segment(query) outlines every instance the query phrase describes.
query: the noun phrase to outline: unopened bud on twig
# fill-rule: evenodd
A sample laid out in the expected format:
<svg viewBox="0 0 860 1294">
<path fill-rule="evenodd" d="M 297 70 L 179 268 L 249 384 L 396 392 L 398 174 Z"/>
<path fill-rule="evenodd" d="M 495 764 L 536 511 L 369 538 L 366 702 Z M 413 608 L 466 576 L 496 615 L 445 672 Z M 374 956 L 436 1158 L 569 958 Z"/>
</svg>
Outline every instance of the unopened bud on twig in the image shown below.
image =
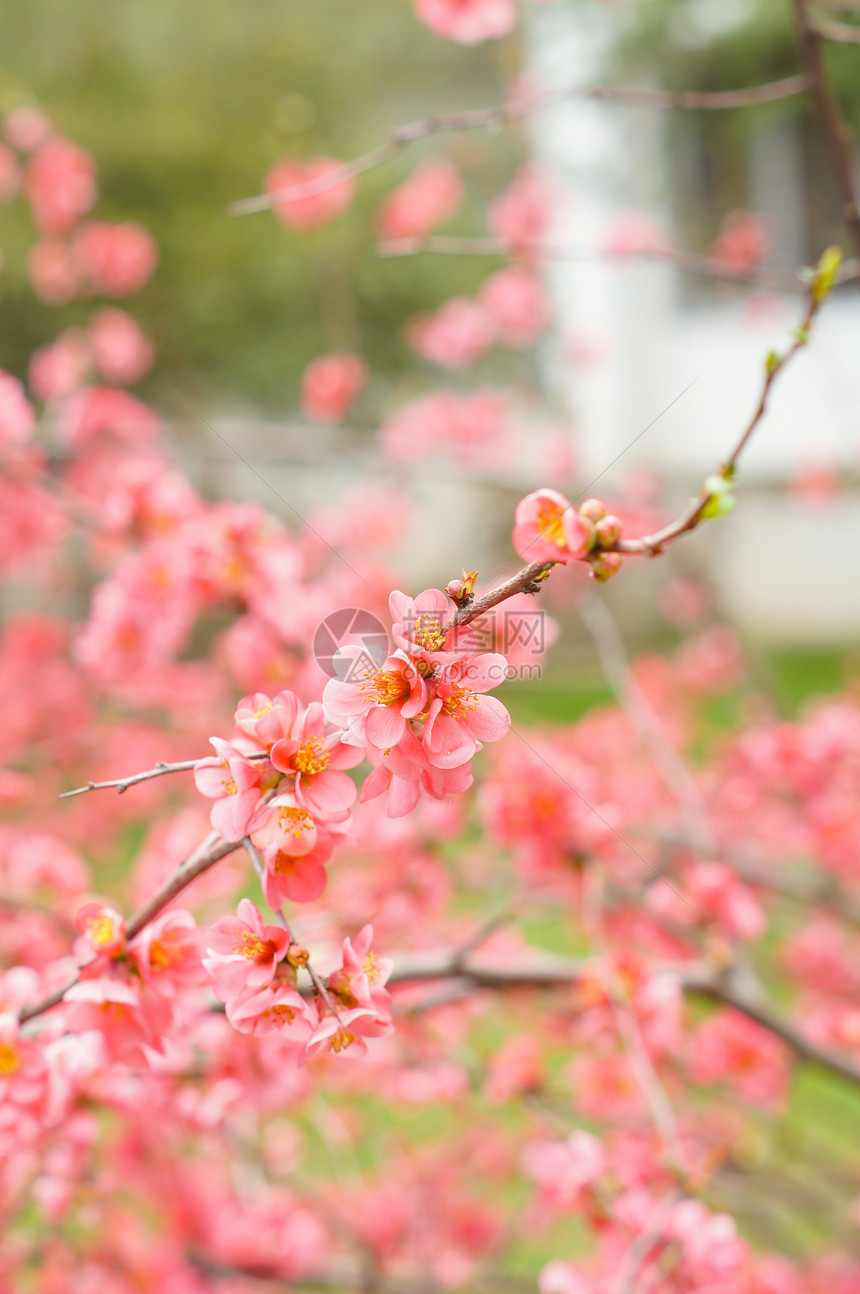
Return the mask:
<svg viewBox="0 0 860 1294">
<path fill-rule="evenodd" d="M 610 548 L 621 538 L 622 530 L 622 522 L 617 516 L 609 514 L 596 524 L 596 533 L 598 544 L 603 547 Z"/>
<path fill-rule="evenodd" d="M 293 943 L 287 951 L 286 958 L 287 963 L 295 969 L 308 966 L 310 955 L 308 949 L 301 945 Z"/>
<path fill-rule="evenodd" d="M 594 523 L 600 522 L 607 515 L 605 506 L 601 501 L 595 498 L 589 498 L 579 507 L 579 512 L 582 517 Z"/>
<path fill-rule="evenodd" d="M 621 554 L 616 552 L 604 552 L 596 556 L 591 563 L 591 577 L 599 582 L 605 582 L 614 576 L 620 570 L 623 560 Z"/>
</svg>

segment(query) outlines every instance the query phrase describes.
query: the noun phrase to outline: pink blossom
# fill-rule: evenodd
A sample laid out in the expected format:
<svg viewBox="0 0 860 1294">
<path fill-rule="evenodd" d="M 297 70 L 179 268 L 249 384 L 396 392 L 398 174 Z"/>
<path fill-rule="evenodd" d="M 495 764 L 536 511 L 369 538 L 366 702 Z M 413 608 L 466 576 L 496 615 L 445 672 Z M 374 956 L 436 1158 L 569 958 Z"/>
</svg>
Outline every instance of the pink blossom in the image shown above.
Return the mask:
<svg viewBox="0 0 860 1294">
<path fill-rule="evenodd" d="M 504 36 L 514 28 L 516 21 L 516 10 L 512 0 L 414 0 L 415 14 L 437 35 L 461 44 L 470 45 Z"/>
<path fill-rule="evenodd" d="M 89 951 L 97 956 L 109 959 L 117 957 L 124 952 L 126 939 L 125 921 L 121 914 L 115 910 L 97 903 L 90 903 L 78 910 L 75 922 Z"/>
<path fill-rule="evenodd" d="M 466 298 L 455 298 L 445 303 L 434 315 L 419 316 L 411 321 L 407 330 L 409 343 L 420 355 L 442 366 L 456 369 L 468 367 L 484 354 L 495 342 L 497 333 L 496 321 L 484 305 Z"/>
<path fill-rule="evenodd" d="M 388 657 L 379 668 L 368 659 L 362 648 L 343 647 L 338 654 L 339 666 L 345 677 L 332 679 L 325 686 L 322 703 L 328 720 L 348 730 L 351 740 L 369 744 L 383 750 L 397 744 L 403 736 L 409 719 L 414 718 L 423 711 L 427 700 L 427 688 L 421 673 L 407 656 L 396 653 Z"/>
<path fill-rule="evenodd" d="M 102 377 L 109 383 L 124 384 L 136 382 L 151 368 L 155 353 L 153 345 L 143 333 L 134 319 L 124 311 L 114 308 L 107 308 L 97 312 L 93 317 L 90 324 L 93 360 Z"/>
<path fill-rule="evenodd" d="M 537 166 L 529 164 L 522 167 L 506 190 L 494 200 L 489 209 L 488 221 L 490 232 L 511 248 L 524 251 L 534 251 L 543 239 L 548 225 L 552 200 L 552 190 L 544 172 Z"/>
<path fill-rule="evenodd" d="M 344 939 L 341 966 L 326 978 L 326 987 L 338 1003 L 348 1008 L 361 1007 L 372 1007 L 379 1014 L 390 1013 L 390 997 L 384 987 L 394 967 L 394 963 L 388 959 L 380 958 L 372 951 L 373 926 L 367 925 L 362 928 L 353 945 L 349 938 Z"/>
<path fill-rule="evenodd" d="M 337 1017 L 329 1013 L 325 1014 L 306 1043 L 298 1061 L 300 1066 L 326 1051 L 340 1055 L 345 1053 L 352 1058 L 363 1056 L 367 1051 L 366 1038 L 375 1038 L 387 1036 L 394 1032 L 394 1026 L 389 1013 L 378 1013 L 374 1008 L 359 1007 L 348 1010 L 339 1010 Z"/>
<path fill-rule="evenodd" d="M 517 505 L 513 538 L 513 546 L 520 556 L 529 561 L 550 561 L 565 562 L 572 559 L 581 559 L 586 555 L 591 539 L 591 530 L 574 507 L 564 496 L 554 489 L 544 488 L 528 495 Z"/>
<path fill-rule="evenodd" d="M 492 275 L 482 287 L 479 300 L 495 319 L 501 340 L 507 345 L 519 349 L 526 349 L 534 343 L 548 324 L 549 312 L 545 291 L 537 277 L 532 271 L 520 266 L 511 266 Z"/>
<path fill-rule="evenodd" d="M 441 155 L 424 159 L 406 180 L 388 196 L 377 214 L 376 226 L 378 237 L 383 240 L 421 238 L 437 226 L 446 222 L 455 212 L 462 201 L 463 187 L 460 173 L 451 161 Z"/>
<path fill-rule="evenodd" d="M 156 441 L 160 434 L 161 420 L 153 410 L 124 391 L 108 386 L 85 387 L 74 394 L 63 404 L 58 421 L 58 429 L 65 442 L 80 447 L 98 436 L 108 433 L 137 447 Z"/>
<path fill-rule="evenodd" d="M 718 1012 L 697 1029 L 691 1055 L 691 1072 L 696 1081 L 709 1084 L 721 1080 L 728 1081 L 741 1098 L 758 1105 L 771 1106 L 780 1103 L 785 1095 L 787 1084 L 787 1055 L 785 1045 L 769 1031 L 734 1010 L 726 1009 Z"/>
<path fill-rule="evenodd" d="M 755 213 L 739 210 L 727 214 L 722 223 L 720 232 L 711 249 L 712 256 L 729 268 L 742 272 L 752 270 L 766 258 L 772 248 L 772 241 L 763 218 Z"/>
<path fill-rule="evenodd" d="M 63 304 L 75 297 L 81 285 L 81 273 L 77 260 L 66 243 L 58 239 L 48 238 L 35 243 L 28 254 L 28 271 L 35 291 L 42 300 L 51 305 Z"/>
<path fill-rule="evenodd" d="M 157 248 L 150 234 L 141 226 L 133 222 L 121 223 L 94 222 L 83 226 L 76 234 L 73 245 L 77 259 L 94 292 L 114 296 L 127 296 L 139 290 L 150 277 L 158 258 Z"/>
<path fill-rule="evenodd" d="M 326 864 L 334 851 L 334 838 L 328 826 L 316 825 L 307 813 L 293 806 L 296 815 L 290 825 L 306 823 L 313 826 L 312 842 L 305 852 L 297 852 L 297 846 L 302 847 L 304 833 L 299 827 L 283 840 L 263 847 L 266 868 L 263 880 L 263 891 L 266 902 L 273 910 L 277 910 L 286 902 L 313 902 L 324 893 L 327 881 Z"/>
<path fill-rule="evenodd" d="M 326 737 L 323 707 L 318 703 L 312 703 L 289 732 L 275 741 L 270 750 L 272 765 L 281 772 L 295 777 L 294 792 L 297 805 L 320 818 L 341 821 L 356 799 L 356 785 L 341 769 L 356 766 L 361 753 L 333 737 Z"/>
<path fill-rule="evenodd" d="M 249 899 L 242 899 L 239 904 L 236 917 L 223 917 L 206 933 L 207 955 L 203 959 L 203 965 L 210 975 L 215 993 L 222 1002 L 233 1001 L 249 991 L 255 992 L 270 985 L 275 977 L 278 965 L 286 955 L 290 941 L 287 932 L 280 926 L 264 924 L 258 908 Z"/>
<path fill-rule="evenodd" d="M 555 1212 L 580 1212 L 582 1205 L 582 1195 L 604 1175 L 608 1167 L 605 1149 L 597 1138 L 582 1129 L 572 1132 L 564 1141 L 544 1141 L 531 1143 L 525 1151 L 524 1162 L 525 1169 L 539 1184 L 541 1205 Z"/>
<path fill-rule="evenodd" d="M 163 1052 L 162 1028 L 166 1020 L 144 1004 L 139 989 L 127 979 L 113 975 L 95 979 L 84 979 L 65 993 L 67 1029 L 73 1033 L 83 1033 L 90 1030 L 100 1032 L 110 1059 L 147 1068 L 149 1062 L 148 1050 Z"/>
<path fill-rule="evenodd" d="M 210 738 L 218 757 L 208 757 L 198 762 L 194 771 L 195 784 L 202 795 L 216 800 L 211 810 L 212 827 L 226 840 L 239 840 L 250 830 L 255 817 L 262 787 L 262 773 L 259 763 L 251 763 L 243 753 L 221 738 Z"/>
<path fill-rule="evenodd" d="M 41 144 L 51 132 L 51 124 L 49 118 L 39 110 L 28 106 L 20 106 L 13 109 L 6 115 L 3 126 L 3 132 L 6 139 L 14 148 L 24 152 L 30 152 Z"/>
<path fill-rule="evenodd" d="M 444 667 L 435 687 L 436 694 L 429 707 L 424 729 L 424 748 L 431 763 L 440 768 L 451 768 L 467 762 L 483 742 L 494 742 L 505 736 L 510 728 L 510 715 L 500 701 L 482 694 L 506 680 L 507 662 L 503 655 L 489 653 L 459 655 L 453 663 Z"/>
<path fill-rule="evenodd" d="M 335 159 L 322 156 L 305 162 L 294 159 L 283 159 L 270 169 L 264 181 L 264 192 L 278 199 L 274 207 L 274 213 L 283 224 L 298 231 L 310 230 L 332 219 L 349 206 L 355 191 L 354 179 L 341 177 L 342 164 Z"/>
<path fill-rule="evenodd" d="M 24 193 L 31 206 L 37 226 L 42 232 L 53 234 L 65 232 L 94 205 L 96 197 L 96 168 L 92 157 L 82 148 L 70 140 L 60 137 L 51 137 L 41 144 L 26 166 L 24 174 Z"/>
<path fill-rule="evenodd" d="M 312 362 L 305 370 L 301 382 L 301 401 L 304 412 L 312 421 L 329 424 L 337 423 L 341 420 L 367 381 L 367 368 L 356 355 L 344 353 L 321 356 Z"/>
<path fill-rule="evenodd" d="M 10 374 L 0 370 L 0 444 L 23 444 L 29 439 L 34 425 L 35 419 L 32 407 L 25 396 L 22 384 Z"/>
<path fill-rule="evenodd" d="M 44 1104 L 47 1094 L 48 1073 L 42 1045 L 35 1039 L 20 1036 L 17 1015 L 10 1011 L 0 1012 L 0 1107 L 6 1103 L 18 1107 L 42 1107 L 40 1113 L 45 1114 Z"/>
<path fill-rule="evenodd" d="M 305 1043 L 317 1023 L 317 1017 L 311 1008 L 287 979 L 275 978 L 271 983 L 258 990 L 227 1000 L 227 1017 L 231 1025 L 241 1033 L 261 1037 L 278 1031 L 282 1037 L 287 1036 L 298 1044 Z"/>
<path fill-rule="evenodd" d="M 68 329 L 52 343 L 36 351 L 31 359 L 28 374 L 30 386 L 38 398 L 45 401 L 57 400 L 70 395 L 80 385 L 87 373 L 91 360 L 90 339 L 84 331 L 79 329 Z"/>
<path fill-rule="evenodd" d="M 182 909 L 172 909 L 148 924 L 129 944 L 129 951 L 145 983 L 163 996 L 173 997 L 177 990 L 207 982 L 201 958 L 201 936 L 192 913 Z"/>
<path fill-rule="evenodd" d="M 665 234 L 654 220 L 644 212 L 635 209 L 617 211 L 607 223 L 601 245 L 602 250 L 607 256 L 618 257 L 645 255 L 667 251 L 670 245 Z"/>
</svg>

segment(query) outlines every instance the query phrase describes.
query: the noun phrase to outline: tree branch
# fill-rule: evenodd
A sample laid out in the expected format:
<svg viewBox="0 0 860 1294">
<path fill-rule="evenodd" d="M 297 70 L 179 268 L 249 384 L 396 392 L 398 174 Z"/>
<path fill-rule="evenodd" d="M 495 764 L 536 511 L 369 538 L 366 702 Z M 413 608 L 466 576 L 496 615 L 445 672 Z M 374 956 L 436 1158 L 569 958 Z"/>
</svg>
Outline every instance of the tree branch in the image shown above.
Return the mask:
<svg viewBox="0 0 860 1294">
<path fill-rule="evenodd" d="M 584 975 L 592 973 L 592 963 L 550 953 L 534 954 L 525 962 L 502 964 L 464 957 L 458 949 L 438 949 L 422 953 L 390 954 L 395 964 L 388 985 L 449 980 L 455 981 L 458 998 L 467 991 L 492 990 L 568 988 L 580 982 Z M 657 973 L 672 975 L 686 994 L 720 1002 L 740 1012 L 782 1040 L 800 1059 L 817 1065 L 860 1087 L 860 1070 L 850 1061 L 821 1048 L 806 1038 L 792 1022 L 785 1020 L 738 983 L 731 971 L 704 965 L 676 965 L 660 968 Z"/>
<path fill-rule="evenodd" d="M 835 43 L 860 44 L 860 27 L 826 18 L 818 14 L 807 14 L 809 25 L 817 36 Z"/>
<path fill-rule="evenodd" d="M 472 256 L 529 257 L 543 260 L 619 264 L 641 261 L 665 264 L 682 272 L 723 281 L 782 291 L 797 292 L 804 290 L 796 271 L 763 268 L 755 270 L 735 269 L 715 257 L 667 248 L 656 248 L 629 253 L 535 245 L 513 244 L 498 238 L 429 235 L 422 238 L 409 238 L 384 241 L 378 245 L 378 253 L 388 259 L 422 254 Z M 860 258 L 844 262 L 837 279 L 840 285 L 860 280 Z"/>
<path fill-rule="evenodd" d="M 287 200 L 304 198 L 327 190 L 384 164 L 416 141 L 440 134 L 479 129 L 498 129 L 572 99 L 614 102 L 635 106 L 713 111 L 755 106 L 798 95 L 810 87 L 806 75 L 794 75 L 787 78 L 751 87 L 715 92 L 683 91 L 678 92 L 593 85 L 571 86 L 537 95 L 527 96 L 505 105 L 430 116 L 396 127 L 386 142 L 316 179 L 272 194 L 262 194 L 235 202 L 228 207 L 228 215 L 241 216 L 268 210 Z"/>
<path fill-rule="evenodd" d="M 854 255 L 860 257 L 860 217 L 854 187 L 851 136 L 842 118 L 830 88 L 821 54 L 819 36 L 812 24 L 805 0 L 792 0 L 797 32 L 799 52 L 809 89 L 815 105 L 834 182 L 842 207 L 842 217 Z"/>
<path fill-rule="evenodd" d="M 100 782 L 89 781 L 86 785 L 61 793 L 58 798 L 70 798 L 94 790 L 116 788 L 118 794 L 122 794 L 132 785 L 173 773 L 193 770 L 205 759 L 212 756 L 202 756 L 197 759 L 168 763 L 160 760 L 151 769 L 121 778 Z M 268 751 L 250 753 L 244 757 L 250 760 L 259 760 L 268 758 Z"/>
</svg>

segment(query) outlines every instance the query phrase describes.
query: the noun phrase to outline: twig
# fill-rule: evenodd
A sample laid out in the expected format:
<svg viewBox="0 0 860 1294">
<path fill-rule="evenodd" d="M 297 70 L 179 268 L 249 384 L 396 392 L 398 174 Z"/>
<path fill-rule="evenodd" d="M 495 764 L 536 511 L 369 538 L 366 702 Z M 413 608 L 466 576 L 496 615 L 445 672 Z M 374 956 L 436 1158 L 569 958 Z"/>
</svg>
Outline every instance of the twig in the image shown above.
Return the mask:
<svg viewBox="0 0 860 1294">
<path fill-rule="evenodd" d="M 805 75 L 794 75 L 787 78 L 741 89 L 714 92 L 682 91 L 677 92 L 596 85 L 572 86 L 515 100 L 507 105 L 430 116 L 396 127 L 386 142 L 316 179 L 269 194 L 263 194 L 235 202 L 228 207 L 228 214 L 240 216 L 268 210 L 284 202 L 318 194 L 380 166 L 396 156 L 413 142 L 439 134 L 478 129 L 499 129 L 571 99 L 598 100 L 644 107 L 673 108 L 710 111 L 748 107 L 794 96 L 806 90 L 809 84 Z"/>
<path fill-rule="evenodd" d="M 591 963 L 550 953 L 535 954 L 526 962 L 505 964 L 462 958 L 457 949 L 439 949 L 428 952 L 393 954 L 394 965 L 389 984 L 441 981 L 454 977 L 460 997 L 468 984 L 473 990 L 548 989 L 572 986 L 592 971 Z M 850 1061 L 819 1047 L 804 1036 L 793 1023 L 785 1020 L 739 985 L 728 971 L 708 965 L 663 966 L 656 972 L 674 976 L 685 993 L 718 1001 L 737 1010 L 781 1039 L 801 1059 L 820 1066 L 860 1087 L 860 1070 Z"/>
<path fill-rule="evenodd" d="M 337 1010 L 325 985 L 308 960 L 306 967 L 314 987 L 337 1020 L 341 1023 Z M 246 836 L 240 843 L 247 853 L 262 884 L 265 876 L 265 866 L 250 837 Z M 278 909 L 275 913 L 277 919 L 288 935 L 290 942 L 298 944 L 288 921 L 282 910 Z"/>
<path fill-rule="evenodd" d="M 126 931 L 127 940 L 131 940 L 195 879 L 221 859 L 240 847 L 240 842 L 225 842 L 213 831 L 175 870 L 150 899 L 135 912 L 127 924 Z M 19 1013 L 19 1022 L 23 1023 L 53 1008 L 62 1002 L 67 991 L 79 981 L 79 971 L 66 984 L 32 1006 L 25 1006 Z"/>
<path fill-rule="evenodd" d="M 731 453 L 722 465 L 718 475 L 727 482 L 733 477 L 739 458 L 765 413 L 771 389 L 777 377 L 788 365 L 797 353 L 807 345 L 810 328 L 825 297 L 812 286 L 809 291 L 807 308 L 800 326 L 795 332 L 792 344 L 782 355 L 771 354 L 765 369 L 765 378 L 758 404 L 750 420 Z M 699 494 L 677 520 L 651 535 L 632 540 L 619 540 L 613 547 L 618 552 L 652 557 L 661 553 L 665 545 L 698 526 L 713 495 L 705 483 Z"/>
<path fill-rule="evenodd" d="M 116 788 L 118 794 L 122 794 L 132 785 L 173 773 L 194 770 L 207 756 L 203 756 L 197 759 L 168 763 L 164 761 L 158 761 L 153 768 L 121 778 L 100 782 L 91 781 L 81 787 L 61 793 L 58 798 L 68 798 L 95 790 Z M 259 760 L 268 758 L 268 752 L 254 752 L 244 757 L 250 760 Z"/>
<path fill-rule="evenodd" d="M 808 19 L 809 25 L 816 35 L 834 43 L 860 44 L 860 27 L 826 18 L 818 14 L 809 14 Z"/>
<path fill-rule="evenodd" d="M 665 1223 L 679 1197 L 679 1192 L 672 1190 L 657 1205 L 628 1251 L 620 1268 L 613 1294 L 635 1294 L 637 1276 L 641 1266 L 650 1251 L 660 1238 Z"/>
<path fill-rule="evenodd" d="M 805 0 L 792 0 L 796 24 L 799 52 L 807 81 L 808 89 L 814 101 L 834 182 L 842 207 L 842 218 L 855 256 L 860 257 L 860 218 L 854 186 L 851 136 L 841 116 L 829 84 L 821 55 L 819 36 L 812 24 Z"/>
<path fill-rule="evenodd" d="M 801 291 L 803 286 L 795 271 L 763 268 L 754 270 L 735 269 L 715 257 L 668 248 L 652 248 L 630 253 L 561 247 L 543 244 L 514 244 L 499 238 L 429 235 L 422 238 L 407 238 L 380 242 L 377 250 L 383 257 L 394 258 L 425 254 L 468 256 L 524 257 L 549 261 L 567 261 L 587 263 L 627 264 L 633 261 L 656 262 L 687 273 L 723 281 L 789 292 Z M 845 262 L 836 281 L 841 285 L 860 280 L 860 259 Z"/>
</svg>

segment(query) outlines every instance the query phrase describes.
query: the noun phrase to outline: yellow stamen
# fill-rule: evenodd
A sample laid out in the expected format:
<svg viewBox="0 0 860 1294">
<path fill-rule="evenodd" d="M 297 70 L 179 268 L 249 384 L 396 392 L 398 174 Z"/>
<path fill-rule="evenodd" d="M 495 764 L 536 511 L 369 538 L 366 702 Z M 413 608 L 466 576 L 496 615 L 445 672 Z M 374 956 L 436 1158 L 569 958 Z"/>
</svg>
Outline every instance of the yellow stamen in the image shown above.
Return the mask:
<svg viewBox="0 0 860 1294">
<path fill-rule="evenodd" d="M 540 538 L 561 548 L 567 547 L 563 523 L 563 511 L 556 505 L 549 503 L 542 506 L 538 511 L 537 524 Z"/>
<path fill-rule="evenodd" d="M 377 704 L 392 706 L 407 696 L 409 692 L 409 684 L 403 675 L 398 671 L 368 671 L 366 682 L 361 685 L 363 691 L 370 691 L 371 695 L 367 699 Z"/>
<path fill-rule="evenodd" d="M 313 820 L 307 812 L 297 807 L 279 807 L 278 812 L 278 820 L 280 829 L 286 834 L 290 834 L 295 838 L 299 837 L 303 831 L 307 831 L 313 828 Z"/>
<path fill-rule="evenodd" d="M 293 760 L 293 765 L 297 771 L 306 775 L 315 775 L 325 770 L 329 765 L 331 756 L 330 751 L 321 749 L 322 745 L 321 739 L 313 736 L 300 746 Z"/>
<path fill-rule="evenodd" d="M 436 651 L 444 644 L 446 635 L 441 628 L 441 622 L 439 618 L 430 614 L 422 614 L 417 617 L 413 638 L 418 645 L 429 651 Z"/>
<path fill-rule="evenodd" d="M 478 700 L 471 688 L 454 684 L 452 688 L 452 694 L 443 701 L 442 712 L 449 717 L 460 718 L 464 716 L 466 712 L 477 710 Z"/>
<path fill-rule="evenodd" d="M 0 1075 L 8 1075 L 14 1073 L 20 1066 L 20 1058 L 17 1050 L 12 1044 L 6 1043 L 0 1043 Z"/>
<path fill-rule="evenodd" d="M 375 952 L 371 951 L 364 960 L 362 964 L 362 968 L 370 983 L 377 983 L 380 977 L 379 960 Z"/>
<path fill-rule="evenodd" d="M 109 944 L 115 939 L 115 930 L 113 920 L 108 916 L 103 914 L 87 921 L 87 931 L 92 942 L 101 948 Z"/>
<path fill-rule="evenodd" d="M 234 944 L 233 951 L 250 960 L 262 963 L 269 960 L 274 952 L 274 944 L 269 940 L 263 940 L 249 931 L 244 931 L 238 937 Z"/>
<path fill-rule="evenodd" d="M 332 1051 L 339 1053 L 343 1050 L 347 1049 L 352 1043 L 356 1041 L 356 1035 L 349 1031 L 341 1027 L 333 1035 L 330 1041 L 329 1046 Z"/>
</svg>

